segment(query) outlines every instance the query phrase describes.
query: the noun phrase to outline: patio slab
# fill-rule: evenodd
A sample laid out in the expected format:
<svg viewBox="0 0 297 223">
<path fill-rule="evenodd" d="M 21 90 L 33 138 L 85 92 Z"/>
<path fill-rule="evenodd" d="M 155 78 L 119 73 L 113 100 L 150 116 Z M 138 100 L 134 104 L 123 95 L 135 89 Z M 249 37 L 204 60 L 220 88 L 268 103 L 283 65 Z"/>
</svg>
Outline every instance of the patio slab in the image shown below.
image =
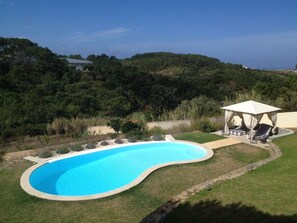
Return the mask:
<svg viewBox="0 0 297 223">
<path fill-rule="evenodd" d="M 242 143 L 242 141 L 236 139 L 230 138 L 225 138 L 227 139 L 223 139 L 210 142 L 202 144 L 202 145 L 207 147 L 208 148 L 212 149 L 216 149 L 228 146 Z"/>
</svg>

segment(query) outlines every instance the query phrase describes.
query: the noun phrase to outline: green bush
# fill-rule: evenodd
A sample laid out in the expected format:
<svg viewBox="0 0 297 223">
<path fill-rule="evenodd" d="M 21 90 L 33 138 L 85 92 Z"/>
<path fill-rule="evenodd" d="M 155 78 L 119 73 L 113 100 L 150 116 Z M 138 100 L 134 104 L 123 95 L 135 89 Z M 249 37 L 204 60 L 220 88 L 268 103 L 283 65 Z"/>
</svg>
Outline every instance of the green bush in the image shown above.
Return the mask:
<svg viewBox="0 0 297 223">
<path fill-rule="evenodd" d="M 148 130 L 148 134 L 151 135 L 163 135 L 165 132 L 163 129 L 157 126 L 154 127 Z"/>
<path fill-rule="evenodd" d="M 84 148 L 80 145 L 75 145 L 77 146 L 73 146 L 70 148 L 72 151 L 76 151 L 76 152 L 84 150 L 82 149 Z"/>
<path fill-rule="evenodd" d="M 87 149 L 92 149 L 96 148 L 96 144 L 92 143 L 88 143 L 86 146 Z"/>
<path fill-rule="evenodd" d="M 48 158 L 53 156 L 52 152 L 48 151 L 44 151 L 46 152 L 42 152 L 37 156 L 40 158 Z"/>
<path fill-rule="evenodd" d="M 120 129 L 121 131 L 122 123 L 123 123 L 121 119 L 111 119 L 107 124 L 107 126 L 111 127 L 116 133 L 119 133 Z"/>
<path fill-rule="evenodd" d="M 87 127 L 87 125 L 84 119 L 74 118 L 70 119 L 60 118 L 55 118 L 52 123 L 48 124 L 46 128 L 49 135 L 50 134 L 56 134 L 58 135 L 62 134 L 66 134 L 72 137 L 75 137 L 80 136 L 86 131 Z"/>
<path fill-rule="evenodd" d="M 196 120 L 194 124 L 197 129 L 197 130 L 208 133 L 211 132 L 213 132 L 217 130 L 217 125 L 216 127 L 214 123 L 213 125 L 209 120 L 210 119 L 199 119 L 201 120 Z"/>
<path fill-rule="evenodd" d="M 164 140 L 164 136 L 162 135 L 155 135 L 151 138 L 155 141 L 160 141 Z"/>
<path fill-rule="evenodd" d="M 108 133 L 107 136 L 108 137 L 111 139 L 116 139 L 118 135 L 117 133 Z"/>
<path fill-rule="evenodd" d="M 117 138 L 117 140 L 116 138 L 114 142 L 117 144 L 123 144 L 123 140 L 119 138 Z"/>
<path fill-rule="evenodd" d="M 128 138 L 128 142 L 133 143 L 137 141 L 137 138 L 133 137 L 129 137 L 131 138 Z"/>
<path fill-rule="evenodd" d="M 5 153 L 4 151 L 0 151 L 0 162 L 4 161 L 3 160 L 3 157 Z"/>
<path fill-rule="evenodd" d="M 68 148 L 59 148 L 61 149 L 57 149 L 56 152 L 58 154 L 66 154 L 70 152 L 70 149 Z"/>
<path fill-rule="evenodd" d="M 136 123 L 131 121 L 127 121 L 123 123 L 121 129 L 122 127 L 122 131 L 123 133 L 127 133 L 131 131 L 141 131 L 142 129 L 142 125 L 140 123 Z"/>
<path fill-rule="evenodd" d="M 130 131 L 126 133 L 125 132 L 125 137 L 128 138 L 134 137 L 135 138 L 138 140 L 141 139 L 141 138 L 143 134 L 143 132 L 139 129 L 135 129 Z"/>
<path fill-rule="evenodd" d="M 105 146 L 109 145 L 109 143 L 108 142 L 104 140 L 104 141 L 101 142 L 100 145 Z"/>
<path fill-rule="evenodd" d="M 147 136 L 144 136 L 140 139 L 143 141 L 151 141 L 151 138 Z"/>
</svg>

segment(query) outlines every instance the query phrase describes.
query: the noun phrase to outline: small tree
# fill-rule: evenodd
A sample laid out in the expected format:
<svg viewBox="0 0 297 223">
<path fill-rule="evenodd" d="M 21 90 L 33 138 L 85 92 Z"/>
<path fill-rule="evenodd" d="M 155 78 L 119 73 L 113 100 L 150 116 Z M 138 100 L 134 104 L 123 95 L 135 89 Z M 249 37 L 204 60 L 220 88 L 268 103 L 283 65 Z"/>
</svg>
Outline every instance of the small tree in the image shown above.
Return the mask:
<svg viewBox="0 0 297 223">
<path fill-rule="evenodd" d="M 110 128 L 114 129 L 114 131 L 118 134 L 122 127 L 122 120 L 118 119 L 111 119 L 107 124 L 107 126 L 112 127 Z"/>
<path fill-rule="evenodd" d="M 139 123 L 137 123 L 129 120 L 127 121 L 122 124 L 122 131 L 123 133 L 127 133 L 131 131 L 142 131 L 142 125 Z"/>
</svg>

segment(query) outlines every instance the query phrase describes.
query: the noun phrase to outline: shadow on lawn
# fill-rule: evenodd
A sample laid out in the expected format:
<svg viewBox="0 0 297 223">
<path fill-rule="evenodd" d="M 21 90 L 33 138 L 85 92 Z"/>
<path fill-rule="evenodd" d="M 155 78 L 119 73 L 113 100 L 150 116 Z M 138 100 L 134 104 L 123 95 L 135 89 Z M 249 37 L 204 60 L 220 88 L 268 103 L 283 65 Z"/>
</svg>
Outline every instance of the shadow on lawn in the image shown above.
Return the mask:
<svg viewBox="0 0 297 223">
<path fill-rule="evenodd" d="M 202 201 L 196 204 L 192 205 L 188 202 L 180 205 L 177 209 L 174 210 L 161 222 L 170 223 L 218 223 L 222 222 L 227 223 L 266 223 L 297 223 L 297 214 L 292 216 L 278 215 L 271 215 L 267 213 L 264 213 L 251 206 L 246 206 L 240 203 L 236 203 L 228 204 L 224 206 L 219 201 L 215 200 L 208 201 Z"/>
</svg>

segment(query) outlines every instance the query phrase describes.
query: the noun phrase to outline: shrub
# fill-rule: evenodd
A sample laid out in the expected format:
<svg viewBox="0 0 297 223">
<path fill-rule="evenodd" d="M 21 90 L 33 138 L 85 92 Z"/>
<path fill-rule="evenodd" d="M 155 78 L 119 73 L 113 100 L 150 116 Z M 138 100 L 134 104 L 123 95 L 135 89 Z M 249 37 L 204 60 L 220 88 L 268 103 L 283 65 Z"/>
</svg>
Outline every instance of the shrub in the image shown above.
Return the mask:
<svg viewBox="0 0 297 223">
<path fill-rule="evenodd" d="M 84 119 L 74 118 L 70 119 L 60 118 L 55 118 L 53 122 L 52 123 L 47 125 L 47 130 L 48 134 L 56 134 L 58 135 L 63 134 L 67 134 L 73 137 L 76 137 L 81 135 L 86 131 L 87 127 L 86 121 Z"/>
<path fill-rule="evenodd" d="M 40 158 L 48 158 L 53 156 L 52 152 L 46 151 L 45 152 L 41 152 L 38 156 Z"/>
<path fill-rule="evenodd" d="M 140 112 L 133 112 L 133 113 L 129 115 L 129 119 L 132 120 L 137 121 L 135 122 L 142 124 L 140 125 L 145 126 L 147 121 L 146 115 L 144 113 Z"/>
<path fill-rule="evenodd" d="M 151 138 L 147 136 L 145 136 L 140 139 L 143 141 L 151 141 Z"/>
<path fill-rule="evenodd" d="M 61 149 L 57 149 L 56 152 L 58 154 L 66 154 L 70 152 L 70 149 L 68 148 L 59 148 Z"/>
<path fill-rule="evenodd" d="M 47 125 L 47 130 L 48 134 L 56 134 L 58 135 L 63 134 L 65 133 L 65 129 L 67 121 L 65 118 L 55 118 L 52 123 Z"/>
<path fill-rule="evenodd" d="M 88 143 L 86 146 L 87 149 L 92 149 L 96 148 L 96 144 L 92 143 Z"/>
<path fill-rule="evenodd" d="M 139 129 L 135 129 L 130 131 L 126 133 L 125 132 L 125 136 L 126 138 L 130 138 L 132 137 L 137 139 L 141 139 L 141 138 L 143 134 L 143 132 Z"/>
<path fill-rule="evenodd" d="M 117 140 L 116 138 L 114 142 L 117 144 L 123 144 L 123 140 L 119 138 L 117 138 Z"/>
<path fill-rule="evenodd" d="M 72 151 L 76 151 L 76 152 L 84 150 L 82 149 L 84 148 L 80 145 L 75 145 L 77 146 L 74 146 L 70 148 Z"/>
<path fill-rule="evenodd" d="M 213 124 L 207 119 L 202 119 L 195 121 L 195 128 L 196 126 L 198 130 L 204 132 L 208 132 L 206 133 L 212 132 L 216 130 L 217 130 L 216 126 L 213 125 L 215 124 Z"/>
<path fill-rule="evenodd" d="M 154 127 L 149 130 L 148 131 L 149 135 L 161 135 L 165 133 L 165 131 L 161 128 L 157 126 Z"/>
<path fill-rule="evenodd" d="M 155 135 L 151 138 L 155 141 L 160 141 L 164 140 L 164 136 L 162 135 Z"/>
<path fill-rule="evenodd" d="M 28 124 L 23 130 L 24 132 L 22 133 L 28 135 L 32 136 L 39 135 L 44 135 L 46 132 L 46 128 L 47 128 L 46 124 L 38 124 L 34 125 L 32 124 Z"/>
<path fill-rule="evenodd" d="M 141 131 L 142 127 L 143 126 L 139 123 L 138 123 L 131 121 L 127 121 L 123 123 L 122 126 L 122 132 L 124 133 L 128 133 L 128 132 L 137 130 Z"/>
<path fill-rule="evenodd" d="M 108 142 L 104 140 L 104 141 L 101 142 L 100 145 L 105 146 L 109 145 L 109 143 Z"/>
<path fill-rule="evenodd" d="M 4 151 L 0 151 L 0 162 L 4 161 L 3 160 L 3 157 L 5 153 Z"/>
<path fill-rule="evenodd" d="M 133 143 L 137 141 L 137 138 L 133 137 L 129 137 L 131 138 L 128 138 L 128 142 Z"/>
<path fill-rule="evenodd" d="M 200 95 L 199 97 L 194 98 L 189 101 L 190 100 L 183 100 L 178 106 L 175 110 L 171 111 L 168 113 L 162 114 L 168 117 L 167 118 L 167 119 L 174 120 L 193 119 L 202 117 L 207 115 L 208 116 L 212 116 L 220 114 L 220 104 L 216 101 L 212 99 L 205 96 Z"/>
<path fill-rule="evenodd" d="M 122 120 L 118 119 L 111 119 L 107 124 L 107 126 L 111 127 L 117 134 L 121 129 L 122 124 Z"/>
<path fill-rule="evenodd" d="M 107 136 L 108 137 L 111 139 L 116 139 L 118 135 L 119 134 L 113 133 L 108 133 Z"/>
<path fill-rule="evenodd" d="M 70 135 L 72 137 L 76 137 L 82 135 L 85 130 L 86 132 L 87 127 L 83 119 L 75 118 L 73 118 L 67 121 L 66 129 L 65 127 L 66 134 Z"/>
</svg>

